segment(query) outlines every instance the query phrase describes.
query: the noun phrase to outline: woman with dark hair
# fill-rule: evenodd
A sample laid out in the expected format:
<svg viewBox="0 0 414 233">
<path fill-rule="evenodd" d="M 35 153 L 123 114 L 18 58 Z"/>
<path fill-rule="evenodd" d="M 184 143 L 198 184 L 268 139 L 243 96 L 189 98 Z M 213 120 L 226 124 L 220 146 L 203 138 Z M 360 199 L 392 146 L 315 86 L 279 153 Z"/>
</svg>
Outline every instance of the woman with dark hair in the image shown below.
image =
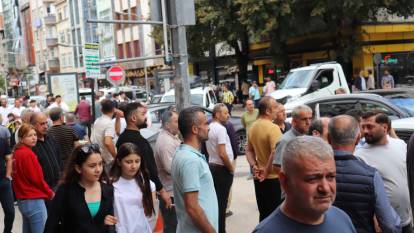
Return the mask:
<svg viewBox="0 0 414 233">
<path fill-rule="evenodd" d="M 53 192 L 43 178 L 43 172 L 37 157 L 31 148 L 36 145 L 37 139 L 36 131 L 33 126 L 24 123 L 20 128 L 18 134 L 19 142 L 15 147 L 13 158 L 13 180 L 12 184 L 17 200 L 18 207 L 23 216 L 23 233 L 41 233 L 44 229 L 47 216 L 47 212 L 44 200 L 53 198 Z"/>
<path fill-rule="evenodd" d="M 62 180 L 62 184 L 58 187 L 49 212 L 49 216 L 46 223 L 45 233 L 53 233 L 57 232 L 62 233 L 103 233 L 114 230 L 107 225 L 114 225 L 116 221 L 113 216 L 113 188 L 109 185 L 103 182 L 105 175 L 103 172 L 103 161 L 98 144 L 86 144 L 75 149 L 69 161 Z"/>
<path fill-rule="evenodd" d="M 116 225 L 117 233 L 133 233 L 137 232 L 142 233 L 151 233 L 152 231 L 148 218 L 151 218 L 155 212 L 154 210 L 155 192 L 155 184 L 149 179 L 149 175 L 144 163 L 141 163 L 141 157 L 136 146 L 132 143 L 123 143 L 120 147 L 111 170 L 111 177 L 114 189 L 114 208 L 115 216 L 118 221 Z"/>
</svg>

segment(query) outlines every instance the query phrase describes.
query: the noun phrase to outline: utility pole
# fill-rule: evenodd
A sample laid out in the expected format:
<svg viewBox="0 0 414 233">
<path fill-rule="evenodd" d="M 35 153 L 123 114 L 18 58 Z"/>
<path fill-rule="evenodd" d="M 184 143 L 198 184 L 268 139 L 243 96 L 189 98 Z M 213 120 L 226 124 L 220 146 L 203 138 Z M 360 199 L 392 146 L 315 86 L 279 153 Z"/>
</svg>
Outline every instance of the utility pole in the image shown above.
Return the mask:
<svg viewBox="0 0 414 233">
<path fill-rule="evenodd" d="M 175 75 L 174 79 L 175 85 L 175 95 L 177 110 L 180 111 L 185 108 L 190 106 L 190 84 L 188 78 L 188 56 L 187 49 L 186 30 L 185 25 L 195 25 L 194 1 L 189 5 L 187 1 L 185 4 L 182 0 L 171 0 L 170 3 L 171 29 L 172 37 L 172 46 L 175 70 Z M 163 2 L 164 0 L 160 0 Z"/>
<path fill-rule="evenodd" d="M 174 79 L 175 83 L 175 90 L 176 104 L 179 111 L 186 107 L 190 106 L 190 87 L 188 77 L 188 60 L 186 34 L 186 30 L 185 26 L 195 25 L 195 13 L 194 0 L 151 0 L 151 20 L 104 20 L 88 19 L 87 23 L 99 23 L 122 24 L 138 24 L 158 25 L 163 27 L 164 49 L 165 50 L 163 55 L 142 56 L 140 57 L 123 59 L 119 59 L 115 61 L 99 62 L 99 65 L 101 65 L 137 61 L 144 61 L 149 59 L 164 58 L 167 64 L 171 62 L 171 56 L 168 50 L 167 25 L 168 23 L 172 36 L 172 56 L 175 68 L 175 75 Z M 168 8 L 170 12 L 166 12 Z"/>
</svg>

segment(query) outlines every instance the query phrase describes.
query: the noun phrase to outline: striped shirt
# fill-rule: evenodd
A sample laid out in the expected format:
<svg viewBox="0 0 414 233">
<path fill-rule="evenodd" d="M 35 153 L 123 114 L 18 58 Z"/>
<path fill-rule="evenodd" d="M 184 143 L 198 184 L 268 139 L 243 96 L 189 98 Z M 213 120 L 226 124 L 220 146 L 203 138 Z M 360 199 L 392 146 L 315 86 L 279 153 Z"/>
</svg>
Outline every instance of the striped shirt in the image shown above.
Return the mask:
<svg viewBox="0 0 414 233">
<path fill-rule="evenodd" d="M 61 151 L 61 160 L 65 161 L 69 158 L 73 151 L 74 147 L 74 142 L 78 141 L 79 139 L 74 129 L 71 127 L 67 125 L 55 125 L 51 127 L 50 127 L 47 132 L 49 136 L 53 137 L 58 144 L 60 145 Z"/>
</svg>

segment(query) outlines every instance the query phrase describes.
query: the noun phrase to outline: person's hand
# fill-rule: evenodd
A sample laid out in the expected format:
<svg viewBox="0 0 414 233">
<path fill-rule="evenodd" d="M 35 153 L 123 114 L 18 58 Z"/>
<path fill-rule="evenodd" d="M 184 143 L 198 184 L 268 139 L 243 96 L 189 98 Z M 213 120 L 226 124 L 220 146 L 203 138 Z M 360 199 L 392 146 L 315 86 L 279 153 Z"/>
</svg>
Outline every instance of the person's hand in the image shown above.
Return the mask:
<svg viewBox="0 0 414 233">
<path fill-rule="evenodd" d="M 117 224 L 117 218 L 113 216 L 109 215 L 107 215 L 106 217 L 105 215 L 104 224 L 107 225 L 113 225 Z"/>
<path fill-rule="evenodd" d="M 257 165 L 253 165 L 252 167 L 253 177 L 255 179 L 259 179 L 262 173 L 263 173 L 263 169 L 258 167 Z"/>
<path fill-rule="evenodd" d="M 172 207 L 172 203 L 171 198 L 168 192 L 166 192 L 163 188 L 160 192 L 160 196 L 163 200 L 165 203 L 166 208 L 169 209 Z"/>
<path fill-rule="evenodd" d="M 120 109 L 115 109 L 114 111 L 115 117 L 119 118 L 123 118 L 124 116 L 124 115 L 123 111 L 119 110 Z"/>
<path fill-rule="evenodd" d="M 259 174 L 259 178 L 258 176 L 259 182 L 263 182 L 267 177 L 269 173 L 268 169 L 262 169 L 260 173 Z"/>
</svg>

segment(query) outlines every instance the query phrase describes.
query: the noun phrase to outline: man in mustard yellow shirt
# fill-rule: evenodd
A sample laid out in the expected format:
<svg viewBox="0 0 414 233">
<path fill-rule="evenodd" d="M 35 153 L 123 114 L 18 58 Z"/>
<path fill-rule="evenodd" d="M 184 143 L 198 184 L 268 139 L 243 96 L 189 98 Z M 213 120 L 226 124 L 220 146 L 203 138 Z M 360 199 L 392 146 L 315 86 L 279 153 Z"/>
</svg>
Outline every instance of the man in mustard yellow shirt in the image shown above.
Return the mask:
<svg viewBox="0 0 414 233">
<path fill-rule="evenodd" d="M 232 92 L 229 90 L 227 85 L 223 85 L 223 102 L 227 107 L 230 114 L 231 116 L 231 112 L 234 100 L 234 96 Z"/>
<path fill-rule="evenodd" d="M 278 105 L 275 99 L 271 97 L 263 97 L 259 102 L 258 107 L 259 111 L 259 115 L 257 119 L 250 128 L 248 134 L 248 140 L 246 151 L 246 157 L 253 171 L 256 199 L 260 215 L 260 221 L 264 220 L 269 215 L 278 207 L 281 202 L 281 190 L 278 175 L 280 168 L 272 168 L 272 164 L 275 148 L 282 135 L 280 128 L 275 124 L 273 122 L 277 115 L 278 111 Z"/>
</svg>

